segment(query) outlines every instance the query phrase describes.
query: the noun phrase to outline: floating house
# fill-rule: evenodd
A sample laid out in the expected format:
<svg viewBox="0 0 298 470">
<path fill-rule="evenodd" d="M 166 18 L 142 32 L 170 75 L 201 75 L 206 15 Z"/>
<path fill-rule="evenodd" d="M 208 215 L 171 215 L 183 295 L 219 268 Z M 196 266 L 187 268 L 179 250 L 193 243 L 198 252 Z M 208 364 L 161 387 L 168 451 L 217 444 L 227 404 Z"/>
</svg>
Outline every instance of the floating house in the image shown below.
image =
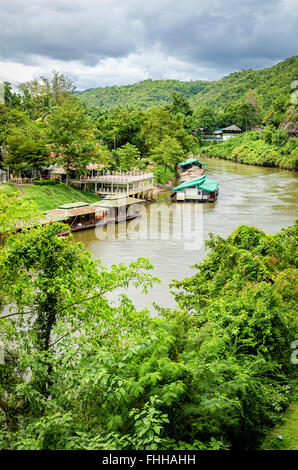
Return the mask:
<svg viewBox="0 0 298 470">
<path fill-rule="evenodd" d="M 219 183 L 202 175 L 200 177 L 185 181 L 176 187 L 172 189 L 173 194 L 171 196 L 172 201 L 178 202 L 180 201 L 209 202 L 214 202 L 217 198 L 219 190 Z"/>
<path fill-rule="evenodd" d="M 184 182 L 184 181 L 193 179 L 202 176 L 204 172 L 204 166 L 208 165 L 207 164 L 198 160 L 198 159 L 191 155 L 188 159 L 181 163 L 180 163 L 179 167 L 180 178 L 180 182 Z"/>
<path fill-rule="evenodd" d="M 130 220 L 140 216 L 140 207 L 139 205 L 142 201 L 138 199 L 121 195 L 117 195 L 112 198 L 110 198 L 90 204 L 83 202 L 79 202 L 62 205 L 55 209 L 45 212 L 45 216 L 42 221 L 42 224 L 46 224 L 56 222 L 63 222 L 67 224 L 71 231 L 78 231 L 94 227 L 100 225 L 105 225 L 111 223 L 117 223 Z M 69 231 L 65 231 L 64 235 L 70 232 Z"/>
<path fill-rule="evenodd" d="M 204 166 L 208 164 L 203 162 L 202 162 L 193 156 L 191 156 L 186 160 L 184 161 L 179 164 L 181 170 L 184 171 L 188 170 L 193 167 L 203 169 Z"/>
</svg>

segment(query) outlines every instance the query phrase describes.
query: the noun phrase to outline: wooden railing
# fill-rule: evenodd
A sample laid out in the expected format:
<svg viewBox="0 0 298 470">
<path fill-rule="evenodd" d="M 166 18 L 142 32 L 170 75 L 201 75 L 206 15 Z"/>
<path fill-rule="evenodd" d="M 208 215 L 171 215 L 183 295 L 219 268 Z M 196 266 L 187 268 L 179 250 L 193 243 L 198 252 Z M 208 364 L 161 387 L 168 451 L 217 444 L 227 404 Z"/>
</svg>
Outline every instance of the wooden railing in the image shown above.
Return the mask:
<svg viewBox="0 0 298 470">
<path fill-rule="evenodd" d="M 109 188 L 97 188 L 96 194 L 102 194 L 121 193 L 131 194 L 136 193 L 140 193 L 147 190 L 153 189 L 153 185 L 151 184 L 148 185 L 146 185 L 135 188 L 129 188 L 128 191 L 126 187 L 120 188 L 113 188 L 113 192 L 111 187 Z"/>
</svg>

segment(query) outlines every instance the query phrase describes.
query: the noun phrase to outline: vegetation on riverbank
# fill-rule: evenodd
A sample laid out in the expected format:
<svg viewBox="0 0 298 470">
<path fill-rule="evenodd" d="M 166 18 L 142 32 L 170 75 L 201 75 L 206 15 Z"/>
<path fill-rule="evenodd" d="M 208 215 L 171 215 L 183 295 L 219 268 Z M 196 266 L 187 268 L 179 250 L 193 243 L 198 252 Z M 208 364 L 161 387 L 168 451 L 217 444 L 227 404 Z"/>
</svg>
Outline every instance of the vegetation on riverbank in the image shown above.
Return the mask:
<svg viewBox="0 0 298 470">
<path fill-rule="evenodd" d="M 294 170 L 298 169 L 298 138 L 289 138 L 286 131 L 280 130 L 273 130 L 269 127 L 265 132 L 264 138 L 262 141 L 260 131 L 250 132 L 238 136 L 221 143 L 215 143 L 201 149 L 200 153 L 209 157 L 218 157 L 238 162 L 252 165 L 269 166 Z"/>
<path fill-rule="evenodd" d="M 150 275 L 151 263 L 143 258 L 127 266 L 122 263 L 107 270 L 70 237 L 60 238 L 55 235 L 64 226 L 58 223 L 18 233 L 19 214 L 26 216 L 28 209 L 25 199 L 2 196 L 0 222 L 3 232 L 0 254 L 0 332 L 6 360 L 0 366 L 0 449 L 123 449 L 231 449 L 238 450 L 258 448 L 270 429 L 277 423 L 289 404 L 295 367 L 291 362 L 291 343 L 297 336 L 295 286 L 298 223 L 272 236 L 252 227 L 240 226 L 226 240 L 212 235 L 208 244 L 210 251 L 192 277 L 173 283 L 172 287 L 177 303 L 176 309 L 157 309 L 159 316 L 152 316 L 148 310 L 137 311 L 126 295 L 121 296 L 119 306 L 110 305 L 108 297 L 112 290 L 132 284 L 146 292 L 158 280 Z"/>
</svg>

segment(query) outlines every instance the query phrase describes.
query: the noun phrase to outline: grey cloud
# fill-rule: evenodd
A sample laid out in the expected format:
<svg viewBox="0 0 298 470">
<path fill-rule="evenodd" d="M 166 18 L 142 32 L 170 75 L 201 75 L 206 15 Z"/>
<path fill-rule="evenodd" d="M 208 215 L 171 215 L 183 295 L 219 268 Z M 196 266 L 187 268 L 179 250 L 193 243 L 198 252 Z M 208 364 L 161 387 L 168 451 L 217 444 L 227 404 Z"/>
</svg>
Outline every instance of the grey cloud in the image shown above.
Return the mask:
<svg viewBox="0 0 298 470">
<path fill-rule="evenodd" d="M 193 61 L 197 63 L 222 66 L 246 67 L 254 67 L 262 59 L 266 62 L 277 60 L 284 57 L 296 54 L 297 50 L 297 10 L 285 8 L 285 2 L 280 0 L 262 1 L 253 1 L 241 3 L 231 0 L 227 2 L 208 2 L 205 8 L 198 8 L 199 2 L 187 2 L 190 7 L 187 14 L 186 10 L 180 9 L 180 16 L 176 17 L 176 21 L 168 21 L 168 17 L 174 19 L 174 14 L 164 9 L 156 19 L 148 18 L 150 25 L 149 30 L 156 40 L 161 42 L 168 52 Z"/>
<path fill-rule="evenodd" d="M 0 58 L 34 66 L 42 58 L 66 62 L 77 61 L 84 66 L 94 66 L 105 59 L 112 58 L 121 59 L 159 47 L 166 55 L 190 66 L 203 68 L 221 73 L 246 68 L 255 68 L 267 66 L 288 56 L 295 55 L 297 50 L 297 9 L 294 0 L 251 0 L 243 3 L 237 0 L 216 1 L 186 0 L 45 0 L 0 0 Z M 144 70 L 154 75 L 154 65 Z"/>
<path fill-rule="evenodd" d="M 30 2 L 17 2 L 15 12 L 9 2 L 2 2 L 0 6 L 0 54 L 3 58 L 18 60 L 25 63 L 32 61 L 32 55 L 46 56 L 53 59 L 64 60 L 79 60 L 89 64 L 105 57 L 118 57 L 125 56 L 136 48 L 136 38 L 142 34 L 142 23 L 136 18 L 129 18 L 119 9 L 115 8 L 115 2 L 99 2 L 91 1 L 73 2 L 63 2 L 65 6 L 72 3 L 72 8 L 63 8 L 59 1 L 53 2 L 31 0 Z M 114 8 L 110 8 L 111 3 L 114 4 Z"/>
</svg>

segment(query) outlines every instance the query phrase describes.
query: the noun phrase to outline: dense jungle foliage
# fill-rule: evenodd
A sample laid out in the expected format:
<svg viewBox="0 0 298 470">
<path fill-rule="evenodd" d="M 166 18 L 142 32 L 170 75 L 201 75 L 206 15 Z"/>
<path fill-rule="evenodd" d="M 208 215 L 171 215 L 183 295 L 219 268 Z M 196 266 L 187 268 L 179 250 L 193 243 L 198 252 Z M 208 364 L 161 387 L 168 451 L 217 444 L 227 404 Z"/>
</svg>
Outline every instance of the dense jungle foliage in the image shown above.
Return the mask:
<svg viewBox="0 0 298 470">
<path fill-rule="evenodd" d="M 268 127 L 265 132 L 265 138 L 262 140 L 260 132 L 249 132 L 233 138 L 219 144 L 214 144 L 202 149 L 201 154 L 213 157 L 220 157 L 242 163 L 256 165 L 277 167 L 298 170 L 298 138 L 289 138 L 286 131 L 273 129 Z"/>
<path fill-rule="evenodd" d="M 170 103 L 172 98 L 172 94 L 174 91 L 182 93 L 188 99 L 200 92 L 207 86 L 209 82 L 200 80 L 192 81 L 164 80 L 156 80 L 148 79 L 132 85 L 125 85 L 91 89 L 81 92 L 77 92 L 77 97 L 89 106 L 106 110 L 121 106 L 126 107 L 149 108 L 153 106 L 164 106 Z"/>
<path fill-rule="evenodd" d="M 297 338 L 297 316 L 295 290 L 297 286 L 297 224 L 271 236 L 253 227 L 241 226 L 226 239 L 211 235 L 208 244 L 210 251 L 192 277 L 172 284 L 173 292 L 177 301 L 176 309 L 157 309 L 158 315 L 153 317 L 148 310 L 137 311 L 126 295 L 121 296 L 119 306 L 111 305 L 106 295 L 112 290 L 134 284 L 146 293 L 158 279 L 150 276 L 151 263 L 144 258 L 128 265 L 120 264 L 106 269 L 70 237 L 60 239 L 56 234 L 62 227 L 59 223 L 17 232 L 19 220 L 33 220 L 38 214 L 36 207 L 15 196 L 1 196 L 0 205 L 1 248 L 0 253 L 1 310 L 0 329 L 4 360 L 0 365 L 0 449 L 257 449 L 270 428 L 278 422 L 291 397 L 295 366 L 290 361 L 292 341 Z"/>
<path fill-rule="evenodd" d="M 298 68 L 298 56 L 294 56 L 283 61 L 271 67 L 260 70 L 244 70 L 233 73 L 215 82 L 212 82 L 199 93 L 191 98 L 191 104 L 194 108 L 197 105 L 206 105 L 215 109 L 222 109 L 231 104 L 234 104 L 244 99 L 248 90 L 254 90 L 259 97 L 263 104 L 264 109 L 268 110 L 274 102 L 280 100 L 281 97 L 287 97 L 292 81 L 297 80 Z"/>
</svg>

